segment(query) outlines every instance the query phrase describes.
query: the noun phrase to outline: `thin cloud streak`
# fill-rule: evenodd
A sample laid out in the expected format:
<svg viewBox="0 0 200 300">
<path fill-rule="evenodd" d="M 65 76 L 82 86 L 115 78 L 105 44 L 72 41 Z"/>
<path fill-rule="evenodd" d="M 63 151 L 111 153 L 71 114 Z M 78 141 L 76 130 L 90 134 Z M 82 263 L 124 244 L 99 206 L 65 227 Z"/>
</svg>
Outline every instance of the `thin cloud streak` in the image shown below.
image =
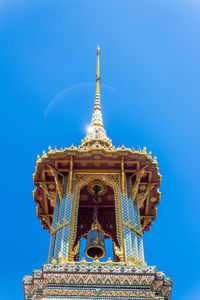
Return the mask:
<svg viewBox="0 0 200 300">
<path fill-rule="evenodd" d="M 44 117 L 46 117 L 49 111 L 52 107 L 54 105 L 64 96 L 69 96 L 67 95 L 71 92 L 75 92 L 78 88 L 88 86 L 93 86 L 96 84 L 92 82 L 84 82 L 86 83 L 81 83 L 73 85 L 67 88 L 62 91 L 56 96 L 51 100 L 44 112 Z M 113 92 L 117 92 L 117 90 L 110 86 L 105 84 L 102 84 L 101 86 L 112 91 Z"/>
</svg>

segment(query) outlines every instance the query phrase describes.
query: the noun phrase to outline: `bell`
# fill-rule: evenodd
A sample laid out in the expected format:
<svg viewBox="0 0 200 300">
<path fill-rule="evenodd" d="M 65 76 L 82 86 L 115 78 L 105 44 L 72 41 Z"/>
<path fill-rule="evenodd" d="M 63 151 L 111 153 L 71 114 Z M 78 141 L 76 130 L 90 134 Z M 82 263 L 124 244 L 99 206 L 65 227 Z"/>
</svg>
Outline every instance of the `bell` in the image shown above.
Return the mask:
<svg viewBox="0 0 200 300">
<path fill-rule="evenodd" d="M 94 259 L 99 259 L 105 256 L 106 250 L 105 252 L 105 248 L 104 233 L 100 230 L 99 226 L 95 226 L 94 228 L 92 225 L 92 229 L 89 232 L 87 236 L 86 247 L 85 251 L 85 255 L 89 258 Z"/>
<path fill-rule="evenodd" d="M 102 189 L 103 188 L 99 185 L 97 184 L 93 186 L 93 190 L 95 193 L 96 206 L 95 206 L 93 214 L 93 220 L 94 222 L 92 223 L 91 230 L 88 232 L 86 244 L 85 255 L 89 258 L 94 259 L 98 259 L 103 258 L 106 252 L 105 249 L 104 234 L 102 230 L 101 231 L 101 226 L 98 221 L 98 194 Z"/>
</svg>

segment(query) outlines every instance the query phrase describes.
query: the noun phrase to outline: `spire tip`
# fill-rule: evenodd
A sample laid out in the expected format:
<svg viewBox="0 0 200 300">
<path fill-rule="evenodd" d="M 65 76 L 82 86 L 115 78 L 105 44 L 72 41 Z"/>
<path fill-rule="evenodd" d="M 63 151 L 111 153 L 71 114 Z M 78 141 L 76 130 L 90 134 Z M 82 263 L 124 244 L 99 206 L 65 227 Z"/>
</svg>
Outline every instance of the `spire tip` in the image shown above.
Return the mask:
<svg viewBox="0 0 200 300">
<path fill-rule="evenodd" d="M 100 48 L 98 44 L 97 47 L 97 55 L 100 54 Z"/>
</svg>

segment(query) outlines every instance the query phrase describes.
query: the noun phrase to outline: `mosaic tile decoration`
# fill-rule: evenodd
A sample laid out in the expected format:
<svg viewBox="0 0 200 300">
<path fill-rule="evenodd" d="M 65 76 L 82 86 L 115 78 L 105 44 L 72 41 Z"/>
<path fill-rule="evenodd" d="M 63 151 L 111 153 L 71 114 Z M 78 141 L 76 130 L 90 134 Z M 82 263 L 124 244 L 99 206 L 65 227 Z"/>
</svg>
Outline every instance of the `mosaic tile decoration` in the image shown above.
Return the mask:
<svg viewBox="0 0 200 300">
<path fill-rule="evenodd" d="M 34 270 L 32 276 L 25 276 L 23 280 L 24 286 L 24 294 L 26 300 L 46 299 L 103 299 L 136 299 L 140 300 L 145 299 L 156 300 L 170 300 L 172 285 L 172 278 L 166 278 L 164 272 L 158 272 L 155 266 L 135 266 L 107 265 L 87 264 L 46 264 L 42 266 L 42 270 Z"/>
</svg>

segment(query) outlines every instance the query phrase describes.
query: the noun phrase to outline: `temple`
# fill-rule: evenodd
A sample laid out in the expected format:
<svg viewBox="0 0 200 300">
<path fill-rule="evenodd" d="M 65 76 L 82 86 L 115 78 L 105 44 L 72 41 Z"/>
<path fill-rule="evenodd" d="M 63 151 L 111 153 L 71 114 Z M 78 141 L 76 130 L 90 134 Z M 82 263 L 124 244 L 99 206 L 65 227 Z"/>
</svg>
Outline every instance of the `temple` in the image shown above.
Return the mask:
<svg viewBox="0 0 200 300">
<path fill-rule="evenodd" d="M 98 46 L 97 56 L 96 91 L 92 119 L 85 138 L 81 142 L 79 147 L 73 146 L 59 150 L 49 148 L 47 154 L 44 150 L 42 157 L 38 156 L 33 177 L 35 188 L 33 196 L 37 205 L 36 212 L 43 228 L 50 232 L 50 242 L 48 260 L 40 270 L 34 270 L 31 276 L 25 276 L 23 280 L 25 300 L 48 299 L 111 299 L 170 300 L 172 285 L 172 279 L 166 277 L 164 272 L 158 272 L 155 266 L 148 266 L 144 256 L 143 235 L 145 231 L 149 231 L 156 216 L 161 194 L 158 189 L 161 182 L 156 156 L 152 159 L 151 152 L 147 153 L 146 148 L 134 150 L 123 146 L 116 148 L 108 137 L 104 128 L 101 108 L 99 63 L 100 49 Z"/>
</svg>

